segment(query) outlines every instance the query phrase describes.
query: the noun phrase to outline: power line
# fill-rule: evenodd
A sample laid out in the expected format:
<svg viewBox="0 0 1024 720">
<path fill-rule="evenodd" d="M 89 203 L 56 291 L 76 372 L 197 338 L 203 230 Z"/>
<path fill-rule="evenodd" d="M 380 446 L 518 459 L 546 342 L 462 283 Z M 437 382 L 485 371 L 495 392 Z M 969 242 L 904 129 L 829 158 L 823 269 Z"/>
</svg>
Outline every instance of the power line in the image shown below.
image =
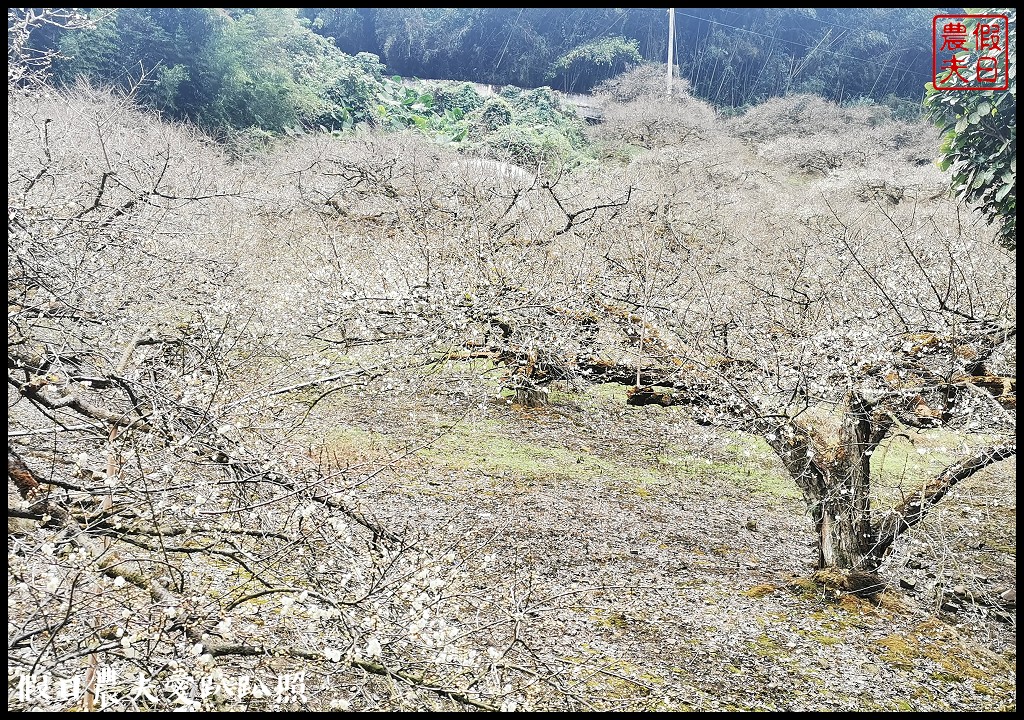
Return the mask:
<svg viewBox="0 0 1024 720">
<path fill-rule="evenodd" d="M 520 8 L 516 19 L 513 24 L 500 56 L 496 62 L 494 70 L 496 71 L 498 68 L 510 43 L 512 36 L 516 29 L 523 12 L 523 8 Z"/>
</svg>

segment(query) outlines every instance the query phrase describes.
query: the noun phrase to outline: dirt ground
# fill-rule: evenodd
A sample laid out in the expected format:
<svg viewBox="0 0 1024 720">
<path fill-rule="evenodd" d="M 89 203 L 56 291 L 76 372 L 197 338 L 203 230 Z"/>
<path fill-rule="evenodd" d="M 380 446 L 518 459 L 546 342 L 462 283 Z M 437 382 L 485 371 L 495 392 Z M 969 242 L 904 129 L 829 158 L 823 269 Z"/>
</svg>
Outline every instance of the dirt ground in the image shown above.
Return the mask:
<svg viewBox="0 0 1024 720">
<path fill-rule="evenodd" d="M 522 408 L 486 387 L 452 383 L 449 390 L 377 399 L 351 397 L 317 409 L 327 460 L 361 478 L 367 510 L 391 527 L 402 528 L 439 553 L 454 548 L 466 570 L 465 595 L 478 620 L 493 618 L 491 643 L 501 646 L 513 641 L 551 671 L 533 702 L 548 709 L 555 703 L 598 710 L 1006 710 L 1015 708 L 1015 606 L 999 596 L 1015 586 L 1015 461 L 995 465 L 960 488 L 891 555 L 882 572 L 891 585 L 872 601 L 828 590 L 809 580 L 817 553 L 802 499 L 766 447 L 750 437 L 701 427 L 673 408 L 625 406 L 623 386 L 595 386 L 580 392 L 552 391 L 548 408 Z"/>
</svg>

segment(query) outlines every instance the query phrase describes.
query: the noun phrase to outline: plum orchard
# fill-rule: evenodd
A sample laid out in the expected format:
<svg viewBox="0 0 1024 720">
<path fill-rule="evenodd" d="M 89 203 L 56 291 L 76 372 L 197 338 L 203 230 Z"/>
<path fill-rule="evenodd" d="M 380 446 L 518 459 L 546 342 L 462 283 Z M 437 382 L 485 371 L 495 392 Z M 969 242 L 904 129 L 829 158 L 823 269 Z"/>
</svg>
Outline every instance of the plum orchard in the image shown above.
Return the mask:
<svg viewBox="0 0 1024 720">
<path fill-rule="evenodd" d="M 688 405 L 700 422 L 745 430 L 764 437 L 802 492 L 817 533 L 820 568 L 875 571 L 895 541 L 916 524 L 956 484 L 989 465 L 1015 455 L 1015 377 L 1006 353 L 1013 353 L 1016 328 L 1006 314 L 1013 306 L 1012 268 L 980 260 L 985 254 L 1006 257 L 984 242 L 946 235 L 939 229 L 925 242 L 894 209 L 880 208 L 886 228 L 857 227 L 832 208 L 816 220 L 813 235 L 780 231 L 767 243 L 732 237 L 727 243 L 686 244 L 681 231 L 629 198 L 643 180 L 625 182 L 621 199 L 566 220 L 576 233 L 599 248 L 605 278 L 594 278 L 572 293 L 524 297 L 507 307 L 466 308 L 466 323 L 475 323 L 493 357 L 507 364 L 520 401 L 543 400 L 535 389 L 555 380 L 629 383 L 629 404 Z M 894 432 L 944 427 L 987 433 L 989 440 L 919 486 L 901 488 L 902 498 L 891 506 L 879 506 L 872 487 L 871 456 Z M 555 186 L 544 189 L 562 212 L 566 210 Z M 574 223 L 601 213 L 591 232 Z M 600 245 L 640 230 L 638 241 Z M 617 330 L 617 343 L 601 344 Z"/>
<path fill-rule="evenodd" d="M 483 539 L 431 554 L 409 533 L 384 525 L 363 505 L 358 489 L 380 466 L 321 464 L 309 452 L 311 410 L 334 392 L 420 390 L 447 378 L 444 368 L 485 357 L 522 404 L 542 404 L 552 383 L 620 382 L 630 387 L 626 402 L 688 405 L 697 421 L 763 435 L 803 493 L 818 538 L 820 566 L 872 573 L 890 548 L 962 479 L 1015 453 L 1015 264 L 978 221 L 928 186 L 930 176 L 876 180 L 841 147 L 827 155 L 854 164 L 854 181 L 796 159 L 798 178 L 771 175 L 749 144 L 685 117 L 684 144 L 569 173 L 550 166 L 503 174 L 413 136 L 304 137 L 263 158 L 231 163 L 207 140 L 138 113 L 124 100 L 89 90 L 61 96 L 25 89 L 9 92 L 8 386 L 9 390 L 9 665 L 26 676 L 74 677 L 83 667 L 82 703 L 97 706 L 98 679 L 116 670 L 123 706 L 213 707 L 232 700 L 215 694 L 202 701 L 174 693 L 173 678 L 215 678 L 221 661 L 248 675 L 307 672 L 305 707 L 411 708 L 589 707 L 568 673 L 542 661 L 517 633 L 526 600 L 493 620 L 480 610 L 496 599 L 464 578 L 467 557 L 484 549 Z M 871 456 L 896 431 L 944 426 L 977 440 L 934 478 L 913 478 L 884 497 L 873 482 Z M 852 116 L 821 131 L 835 143 L 902 147 L 914 133 Z M 162 683 L 155 700 L 129 691 L 140 674 Z M 787 159 L 799 151 L 763 137 L 757 151 Z M 274 700 L 248 696 L 255 709 Z"/>
<path fill-rule="evenodd" d="M 396 321 L 363 291 L 321 298 L 321 282 L 332 275 L 317 253 L 331 252 L 331 241 L 312 247 L 310 215 L 288 230 L 290 213 L 304 213 L 295 174 L 274 189 L 270 167 L 233 165 L 207 141 L 130 109 L 130 103 L 96 91 L 65 98 L 39 91 L 10 93 L 8 291 L 10 668 L 24 681 L 22 704 L 31 708 L 84 704 L 86 708 L 267 706 L 275 695 L 195 694 L 196 683 L 219 684 L 225 670 L 274 689 L 275 678 L 305 673 L 301 692 L 288 699 L 315 708 L 372 706 L 399 684 L 391 707 L 510 706 L 526 700 L 522 685 L 501 669 L 507 664 L 530 683 L 543 676 L 492 621 L 479 637 L 453 614 L 462 600 L 447 592 L 475 545 L 427 554 L 414 534 L 383 526 L 362 506 L 355 487 L 381 467 L 326 467 L 311 457 L 298 432 L 315 399 L 420 362 L 391 356 L 383 339 L 373 341 L 374 356 L 352 348 L 345 366 L 320 330 L 343 319 L 353 334 Z M 372 183 L 387 182 L 387 167 L 365 162 L 358 171 Z M 43 688 L 48 680 L 80 684 L 61 699 Z"/>
</svg>

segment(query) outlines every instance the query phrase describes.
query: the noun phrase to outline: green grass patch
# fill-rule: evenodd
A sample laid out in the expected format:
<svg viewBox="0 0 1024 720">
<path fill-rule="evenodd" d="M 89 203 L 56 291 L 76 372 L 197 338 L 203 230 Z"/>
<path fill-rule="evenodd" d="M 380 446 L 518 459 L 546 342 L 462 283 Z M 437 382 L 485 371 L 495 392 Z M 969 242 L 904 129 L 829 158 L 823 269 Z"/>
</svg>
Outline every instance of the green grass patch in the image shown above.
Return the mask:
<svg viewBox="0 0 1024 720">
<path fill-rule="evenodd" d="M 812 633 L 807 633 L 807 637 L 816 641 L 823 645 L 830 646 L 840 644 L 841 640 L 833 636 L 822 633 Z"/>
<path fill-rule="evenodd" d="M 582 655 L 565 657 L 564 661 L 578 666 L 586 688 L 597 703 L 596 709 L 615 709 L 604 705 L 626 700 L 641 704 L 646 711 L 684 711 L 692 709 L 687 704 L 670 702 L 659 694 L 651 692 L 665 684 L 665 679 L 627 660 L 610 656 L 593 648 L 588 644 L 584 644 L 580 649 Z M 649 702 L 645 702 L 643 698 L 649 698 Z"/>
<path fill-rule="evenodd" d="M 931 665 L 929 675 L 936 680 L 957 684 L 969 681 L 1003 689 L 1007 687 L 1005 679 L 1011 667 L 1005 660 L 991 653 L 983 653 L 959 641 L 954 630 L 934 619 L 929 619 L 922 623 L 907 636 L 889 635 L 877 641 L 880 659 L 903 669 L 910 669 L 922 664 Z"/>
<path fill-rule="evenodd" d="M 493 475 L 505 475 L 527 479 L 557 478 L 580 479 L 602 474 L 622 483 L 624 488 L 638 486 L 645 487 L 666 482 L 659 475 L 648 469 L 618 463 L 581 450 L 573 450 L 523 438 L 509 437 L 508 430 L 496 422 L 479 420 L 467 425 L 459 425 L 420 452 L 420 456 L 436 464 L 458 470 L 472 470 Z"/>
<path fill-rule="evenodd" d="M 888 437 L 872 454 L 871 463 L 872 477 L 884 487 L 897 488 L 908 485 L 916 485 L 935 476 L 954 461 L 963 442 L 963 436 L 945 430 L 932 430 L 925 433 L 918 432 L 904 433 Z"/>
<path fill-rule="evenodd" d="M 604 383 L 590 386 L 584 392 L 576 392 L 552 389 L 549 396 L 550 403 L 555 406 L 562 405 L 573 405 L 588 411 L 611 407 L 618 409 L 625 405 L 626 386 L 616 383 Z"/>
<path fill-rule="evenodd" d="M 747 644 L 753 652 L 762 657 L 778 657 L 784 654 L 784 650 L 778 642 L 766 635 L 762 634 L 755 641 Z"/>
</svg>

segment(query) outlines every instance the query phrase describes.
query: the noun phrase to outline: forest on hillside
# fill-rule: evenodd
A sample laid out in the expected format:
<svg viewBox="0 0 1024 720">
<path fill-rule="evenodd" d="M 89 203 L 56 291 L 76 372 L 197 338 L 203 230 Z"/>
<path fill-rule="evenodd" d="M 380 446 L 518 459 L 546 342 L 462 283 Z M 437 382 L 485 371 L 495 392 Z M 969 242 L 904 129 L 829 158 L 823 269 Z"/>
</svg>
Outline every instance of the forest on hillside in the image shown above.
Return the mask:
<svg viewBox="0 0 1024 720">
<path fill-rule="evenodd" d="M 815 92 L 837 101 L 867 98 L 882 100 L 891 97 L 918 100 L 931 71 L 931 17 L 941 10 L 925 8 L 676 8 L 674 53 L 681 77 L 689 78 L 696 96 L 718 106 L 742 106 L 791 92 Z M 398 73 L 434 78 L 463 79 L 531 87 L 546 84 L 568 92 L 586 92 L 630 61 L 665 62 L 669 43 L 668 20 L 665 8 L 397 8 L 375 9 L 313 8 L 300 11 L 316 32 L 335 39 L 339 47 L 348 52 L 365 51 L 376 53 Z"/>
<path fill-rule="evenodd" d="M 34 31 L 30 44 L 38 50 L 59 50 L 67 58 L 55 67 L 56 80 L 66 83 L 83 74 L 96 83 L 127 85 L 145 76 L 162 87 L 150 100 L 179 115 L 197 118 L 197 108 L 230 90 L 246 61 L 264 66 L 244 82 L 278 84 L 278 93 L 287 93 L 297 71 L 308 72 L 322 50 L 315 38 L 330 38 L 333 47 L 351 56 L 367 53 L 377 56 L 388 74 L 534 88 L 546 85 L 565 92 L 589 92 L 596 84 L 640 63 L 665 63 L 669 45 L 668 16 L 664 8 L 325 8 L 283 9 L 124 8 L 90 11 L 98 24 L 94 32 L 47 25 Z M 932 71 L 932 16 L 940 10 L 924 8 L 731 8 L 722 9 L 677 9 L 673 52 L 678 76 L 689 79 L 693 95 L 718 107 L 739 108 L 790 93 L 816 93 L 836 102 L 876 101 L 910 112 L 921 100 Z"/>
<path fill-rule="evenodd" d="M 928 87 L 910 115 L 889 104 L 791 91 L 738 110 L 703 97 L 681 76 L 667 93 L 664 65 L 633 61 L 594 83 L 589 120 L 551 85 L 483 88 L 466 78 L 418 80 L 393 74 L 392 60 L 312 31 L 328 15 L 314 10 L 8 10 L 8 709 L 23 711 L 1015 711 L 1015 595 L 1015 89 L 948 93 Z M 582 26 L 551 63 L 600 37 Z"/>
</svg>

